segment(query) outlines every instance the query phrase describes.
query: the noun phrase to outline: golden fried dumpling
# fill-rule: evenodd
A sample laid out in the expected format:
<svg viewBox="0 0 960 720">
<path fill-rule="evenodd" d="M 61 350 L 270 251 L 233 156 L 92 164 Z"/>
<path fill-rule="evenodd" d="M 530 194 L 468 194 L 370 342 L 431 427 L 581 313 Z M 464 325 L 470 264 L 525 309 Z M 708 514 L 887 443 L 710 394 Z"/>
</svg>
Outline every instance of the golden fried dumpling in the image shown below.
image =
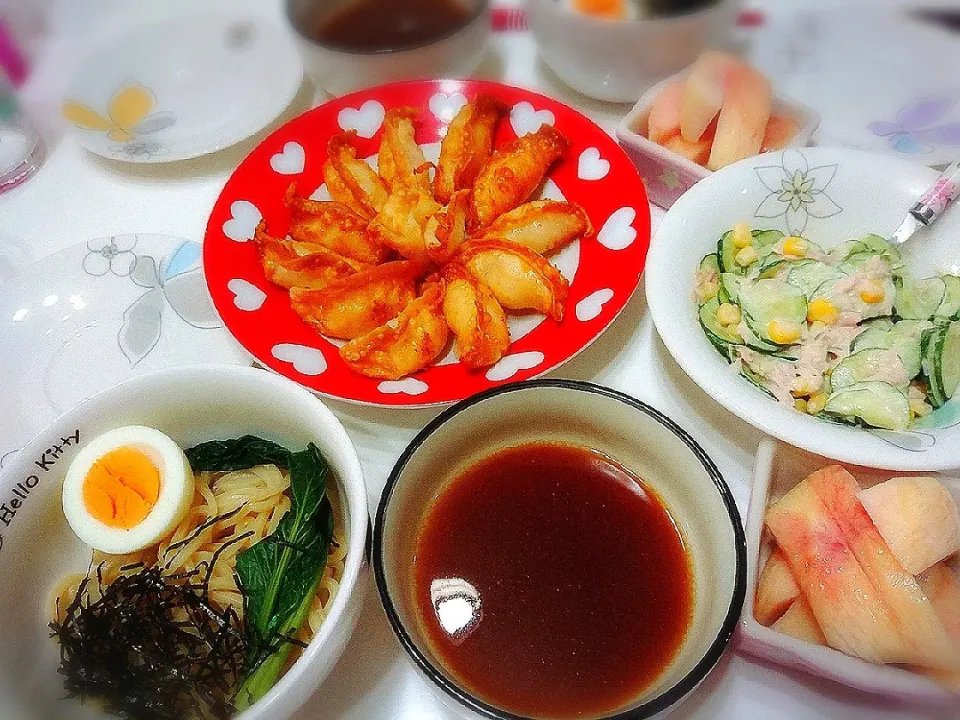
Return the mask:
<svg viewBox="0 0 960 720">
<path fill-rule="evenodd" d="M 369 268 L 332 283 L 321 289 L 292 288 L 290 292 L 291 304 L 297 314 L 320 333 L 330 337 L 349 339 L 359 337 L 397 316 L 416 296 L 416 280 L 422 272 L 421 268 L 413 263 L 405 261 L 396 261 Z"/>
<path fill-rule="evenodd" d="M 471 188 L 478 173 L 491 155 L 494 132 L 498 121 L 508 108 L 501 100 L 486 94 L 481 94 L 462 107 L 449 126 L 447 133 L 443 139 L 433 185 L 435 198 L 442 203 L 448 203 L 457 190 Z"/>
<path fill-rule="evenodd" d="M 327 146 L 328 158 L 324 165 L 324 179 L 332 199 L 345 205 L 359 214 L 368 218 L 376 214 L 386 201 L 388 193 L 387 187 L 383 180 L 366 161 L 356 158 L 356 151 L 352 144 L 355 132 L 337 134 L 329 139 Z"/>
<path fill-rule="evenodd" d="M 485 228 L 500 216 L 528 200 L 543 180 L 550 166 L 562 155 L 569 145 L 569 140 L 550 125 L 542 125 L 536 133 L 528 134 L 502 146 L 491 157 L 478 174 L 473 187 L 473 207 L 472 220 L 475 228 Z"/>
<path fill-rule="evenodd" d="M 543 257 L 524 246 L 501 239 L 471 240 L 464 244 L 457 258 L 476 278 L 486 285 L 504 308 L 516 310 L 534 310 L 545 314 L 558 321 L 562 319 L 569 286 L 568 281 Z"/>
<path fill-rule="evenodd" d="M 439 357 L 446 347 L 449 335 L 449 329 L 443 313 L 444 288 L 442 283 L 427 283 L 421 296 L 413 301 L 396 317 L 385 324 L 345 344 L 340 351 L 340 355 L 351 369 L 366 376 L 391 380 L 398 379 L 422 369 Z"/>
<path fill-rule="evenodd" d="M 262 221 L 255 230 L 254 241 L 257 245 L 261 255 L 261 259 L 267 279 L 277 285 L 288 289 L 293 287 L 320 288 L 371 266 L 337 254 L 320 245 L 304 243 L 297 243 L 272 237 L 266 233 L 265 225 Z"/>
<path fill-rule="evenodd" d="M 384 120 L 384 129 L 378 156 L 379 173 L 389 189 L 407 188 L 416 189 L 432 195 L 429 171 L 431 164 L 426 161 L 422 150 L 415 140 L 415 128 L 414 123 L 418 111 L 410 106 L 388 110 Z"/>
<path fill-rule="evenodd" d="M 380 211 L 370 224 L 370 228 L 379 242 L 394 249 L 406 258 L 424 264 L 430 263 L 425 242 L 425 231 L 427 222 L 441 207 L 430 195 L 419 190 L 401 187 L 393 191 Z"/>
<path fill-rule="evenodd" d="M 390 255 L 390 249 L 381 244 L 368 228 L 369 222 L 342 203 L 331 201 L 315 201 L 297 195 L 295 184 L 288 188 L 284 201 L 291 212 L 290 237 L 297 241 L 322 245 L 336 254 L 352 258 L 362 263 L 375 264 L 382 262 Z"/>
<path fill-rule="evenodd" d="M 454 193 L 447 205 L 429 218 L 425 225 L 424 240 L 427 254 L 432 261 L 438 264 L 446 263 L 467 239 L 467 223 L 470 206 L 469 202 L 470 190 L 461 190 Z"/>
<path fill-rule="evenodd" d="M 482 235 L 484 239 L 500 238 L 521 244 L 542 255 L 553 253 L 577 238 L 592 236 L 593 227 L 584 209 L 579 204 L 549 200 L 539 200 L 526 203 L 502 215 L 486 228 Z"/>
<path fill-rule="evenodd" d="M 443 275 L 446 281 L 446 289 L 443 305 L 445 319 L 457 341 L 459 361 L 471 368 L 480 368 L 492 365 L 499 361 L 509 346 L 510 338 L 506 315 L 500 304 L 487 287 L 480 282 L 462 265 L 451 263 L 443 268 Z"/>
</svg>

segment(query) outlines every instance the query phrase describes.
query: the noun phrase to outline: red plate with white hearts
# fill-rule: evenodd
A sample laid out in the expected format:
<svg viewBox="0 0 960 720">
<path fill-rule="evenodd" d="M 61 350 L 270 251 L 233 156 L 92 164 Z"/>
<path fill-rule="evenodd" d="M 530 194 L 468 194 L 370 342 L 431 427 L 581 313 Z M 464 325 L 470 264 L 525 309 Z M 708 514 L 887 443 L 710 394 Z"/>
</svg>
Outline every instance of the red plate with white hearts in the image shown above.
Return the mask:
<svg viewBox="0 0 960 720">
<path fill-rule="evenodd" d="M 324 104 L 292 120 L 268 137 L 241 163 L 226 184 L 211 213 L 206 230 L 203 262 L 210 294 L 227 328 L 259 363 L 323 395 L 372 405 L 417 407 L 454 402 L 501 383 L 535 378 L 569 360 L 596 339 L 621 311 L 638 285 L 650 241 L 650 214 L 644 186 L 633 165 L 610 136 L 580 113 L 554 100 L 529 91 L 492 82 L 439 80 L 397 83 L 351 94 Z M 395 107 L 412 106 L 420 110 L 416 139 L 429 160 L 435 160 L 447 126 L 462 105 L 482 91 L 505 100 L 511 110 L 498 126 L 494 147 L 537 129 L 544 123 L 552 124 L 572 142 L 566 154 L 551 168 L 540 197 L 576 202 L 586 210 L 597 234 L 574 242 L 549 259 L 571 283 L 562 322 L 531 314 L 509 317 L 512 342 L 504 357 L 493 367 L 472 371 L 458 362 L 452 350 L 426 369 L 400 380 L 376 380 L 352 372 L 338 354 L 340 342 L 331 342 L 302 321 L 291 308 L 287 291 L 267 282 L 252 235 L 259 220 L 264 219 L 272 235 L 284 237 L 291 216 L 282 199 L 291 182 L 296 182 L 300 194 L 327 199 L 322 172 L 329 136 L 354 129 L 359 157 L 376 158 L 385 111 Z"/>
</svg>

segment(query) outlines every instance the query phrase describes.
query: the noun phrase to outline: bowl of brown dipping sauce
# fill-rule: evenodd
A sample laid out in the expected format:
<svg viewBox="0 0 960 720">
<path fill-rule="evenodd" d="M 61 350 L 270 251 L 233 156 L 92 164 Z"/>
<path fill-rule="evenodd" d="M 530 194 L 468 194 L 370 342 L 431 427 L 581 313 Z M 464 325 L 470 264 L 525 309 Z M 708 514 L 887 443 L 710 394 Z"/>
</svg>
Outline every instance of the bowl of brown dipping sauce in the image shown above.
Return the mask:
<svg viewBox="0 0 960 720">
<path fill-rule="evenodd" d="M 563 380 L 544 380 L 506 385 L 472 397 L 443 412 L 414 439 L 395 465 L 381 497 L 373 535 L 373 564 L 380 597 L 394 631 L 412 662 L 446 703 L 468 717 L 501 719 L 650 718 L 675 706 L 708 675 L 726 649 L 743 605 L 746 582 L 745 541 L 739 511 L 720 472 L 696 441 L 667 417 L 632 397 L 593 384 Z"/>
<path fill-rule="evenodd" d="M 443 77 L 459 78 L 469 76 L 476 68 L 482 58 L 490 30 L 490 0 L 286 0 L 286 11 L 307 71 L 318 84 L 331 94 L 337 95 L 394 81 Z"/>
</svg>

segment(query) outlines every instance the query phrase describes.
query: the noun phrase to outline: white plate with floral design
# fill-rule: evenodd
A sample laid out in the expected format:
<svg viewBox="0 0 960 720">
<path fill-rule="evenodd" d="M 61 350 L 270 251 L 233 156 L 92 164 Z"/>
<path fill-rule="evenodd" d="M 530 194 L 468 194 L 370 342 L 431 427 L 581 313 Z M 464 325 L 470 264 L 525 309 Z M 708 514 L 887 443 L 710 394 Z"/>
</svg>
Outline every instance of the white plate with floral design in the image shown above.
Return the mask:
<svg viewBox="0 0 960 720">
<path fill-rule="evenodd" d="M 902 470 L 940 470 L 960 465 L 956 452 L 960 439 L 960 397 L 954 399 L 904 432 L 862 429 L 823 421 L 778 403 L 741 377 L 711 345 L 699 325 L 693 293 L 694 275 L 702 257 L 715 249 L 720 234 L 742 221 L 757 229 L 777 229 L 789 234 L 801 234 L 827 249 L 870 232 L 889 237 L 905 216 L 910 206 L 938 177 L 934 170 L 892 157 L 850 149 L 808 148 L 765 154 L 731 165 L 697 183 L 666 214 L 651 245 L 645 278 L 648 305 L 663 343 L 686 373 L 711 397 L 747 422 L 784 441 L 823 456 L 863 466 Z M 903 249 L 906 265 L 918 276 L 960 271 L 960 208 L 954 206 L 935 225 L 918 233 Z"/>
<path fill-rule="evenodd" d="M 111 159 L 139 163 L 157 163 L 191 158 L 228 147 L 258 132 L 279 116 L 295 97 L 302 80 L 302 64 L 290 37 L 284 30 L 260 18 L 208 12 L 183 13 L 173 20 L 141 29 L 99 49 L 82 63 L 69 88 L 61 111 L 81 144 L 89 151 Z"/>
<path fill-rule="evenodd" d="M 0 457 L 14 451 L 62 413 L 83 400 L 134 375 L 173 366 L 212 362 L 243 365 L 252 364 L 249 357 L 224 329 L 207 292 L 201 265 L 201 246 L 197 242 L 163 235 L 127 234 L 93 240 L 66 249 L 27 268 L 3 286 L 0 296 L 0 338 L 4 339 L 0 360 L 0 397 L 4 398 L 0 419 Z"/>
</svg>

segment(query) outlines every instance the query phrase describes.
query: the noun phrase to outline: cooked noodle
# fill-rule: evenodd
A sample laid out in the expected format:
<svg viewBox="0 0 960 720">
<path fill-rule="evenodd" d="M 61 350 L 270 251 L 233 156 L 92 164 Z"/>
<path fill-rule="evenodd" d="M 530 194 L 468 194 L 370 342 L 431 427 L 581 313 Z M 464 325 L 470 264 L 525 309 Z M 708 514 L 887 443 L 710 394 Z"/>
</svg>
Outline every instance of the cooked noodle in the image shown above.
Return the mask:
<svg viewBox="0 0 960 720">
<path fill-rule="evenodd" d="M 205 578 L 209 570 L 209 599 L 223 610 L 231 606 L 242 619 L 243 602 L 234 574 L 237 555 L 275 531 L 281 519 L 290 507 L 288 475 L 275 466 L 269 465 L 226 473 L 197 472 L 194 502 L 184 518 L 172 533 L 156 545 L 139 552 L 121 555 L 111 555 L 94 551 L 90 572 L 95 578 L 98 572 L 105 587 L 127 568 L 160 564 L 170 575 L 198 572 Z M 343 576 L 347 549 L 343 514 L 336 485 L 329 481 L 326 493 L 333 508 L 334 530 L 325 570 L 308 617 L 297 637 L 306 644 L 317 632 L 329 609 Z M 55 594 L 55 613 L 58 620 L 74 598 L 86 573 L 64 577 Z M 88 584 L 89 591 L 95 595 L 99 582 Z"/>
</svg>

